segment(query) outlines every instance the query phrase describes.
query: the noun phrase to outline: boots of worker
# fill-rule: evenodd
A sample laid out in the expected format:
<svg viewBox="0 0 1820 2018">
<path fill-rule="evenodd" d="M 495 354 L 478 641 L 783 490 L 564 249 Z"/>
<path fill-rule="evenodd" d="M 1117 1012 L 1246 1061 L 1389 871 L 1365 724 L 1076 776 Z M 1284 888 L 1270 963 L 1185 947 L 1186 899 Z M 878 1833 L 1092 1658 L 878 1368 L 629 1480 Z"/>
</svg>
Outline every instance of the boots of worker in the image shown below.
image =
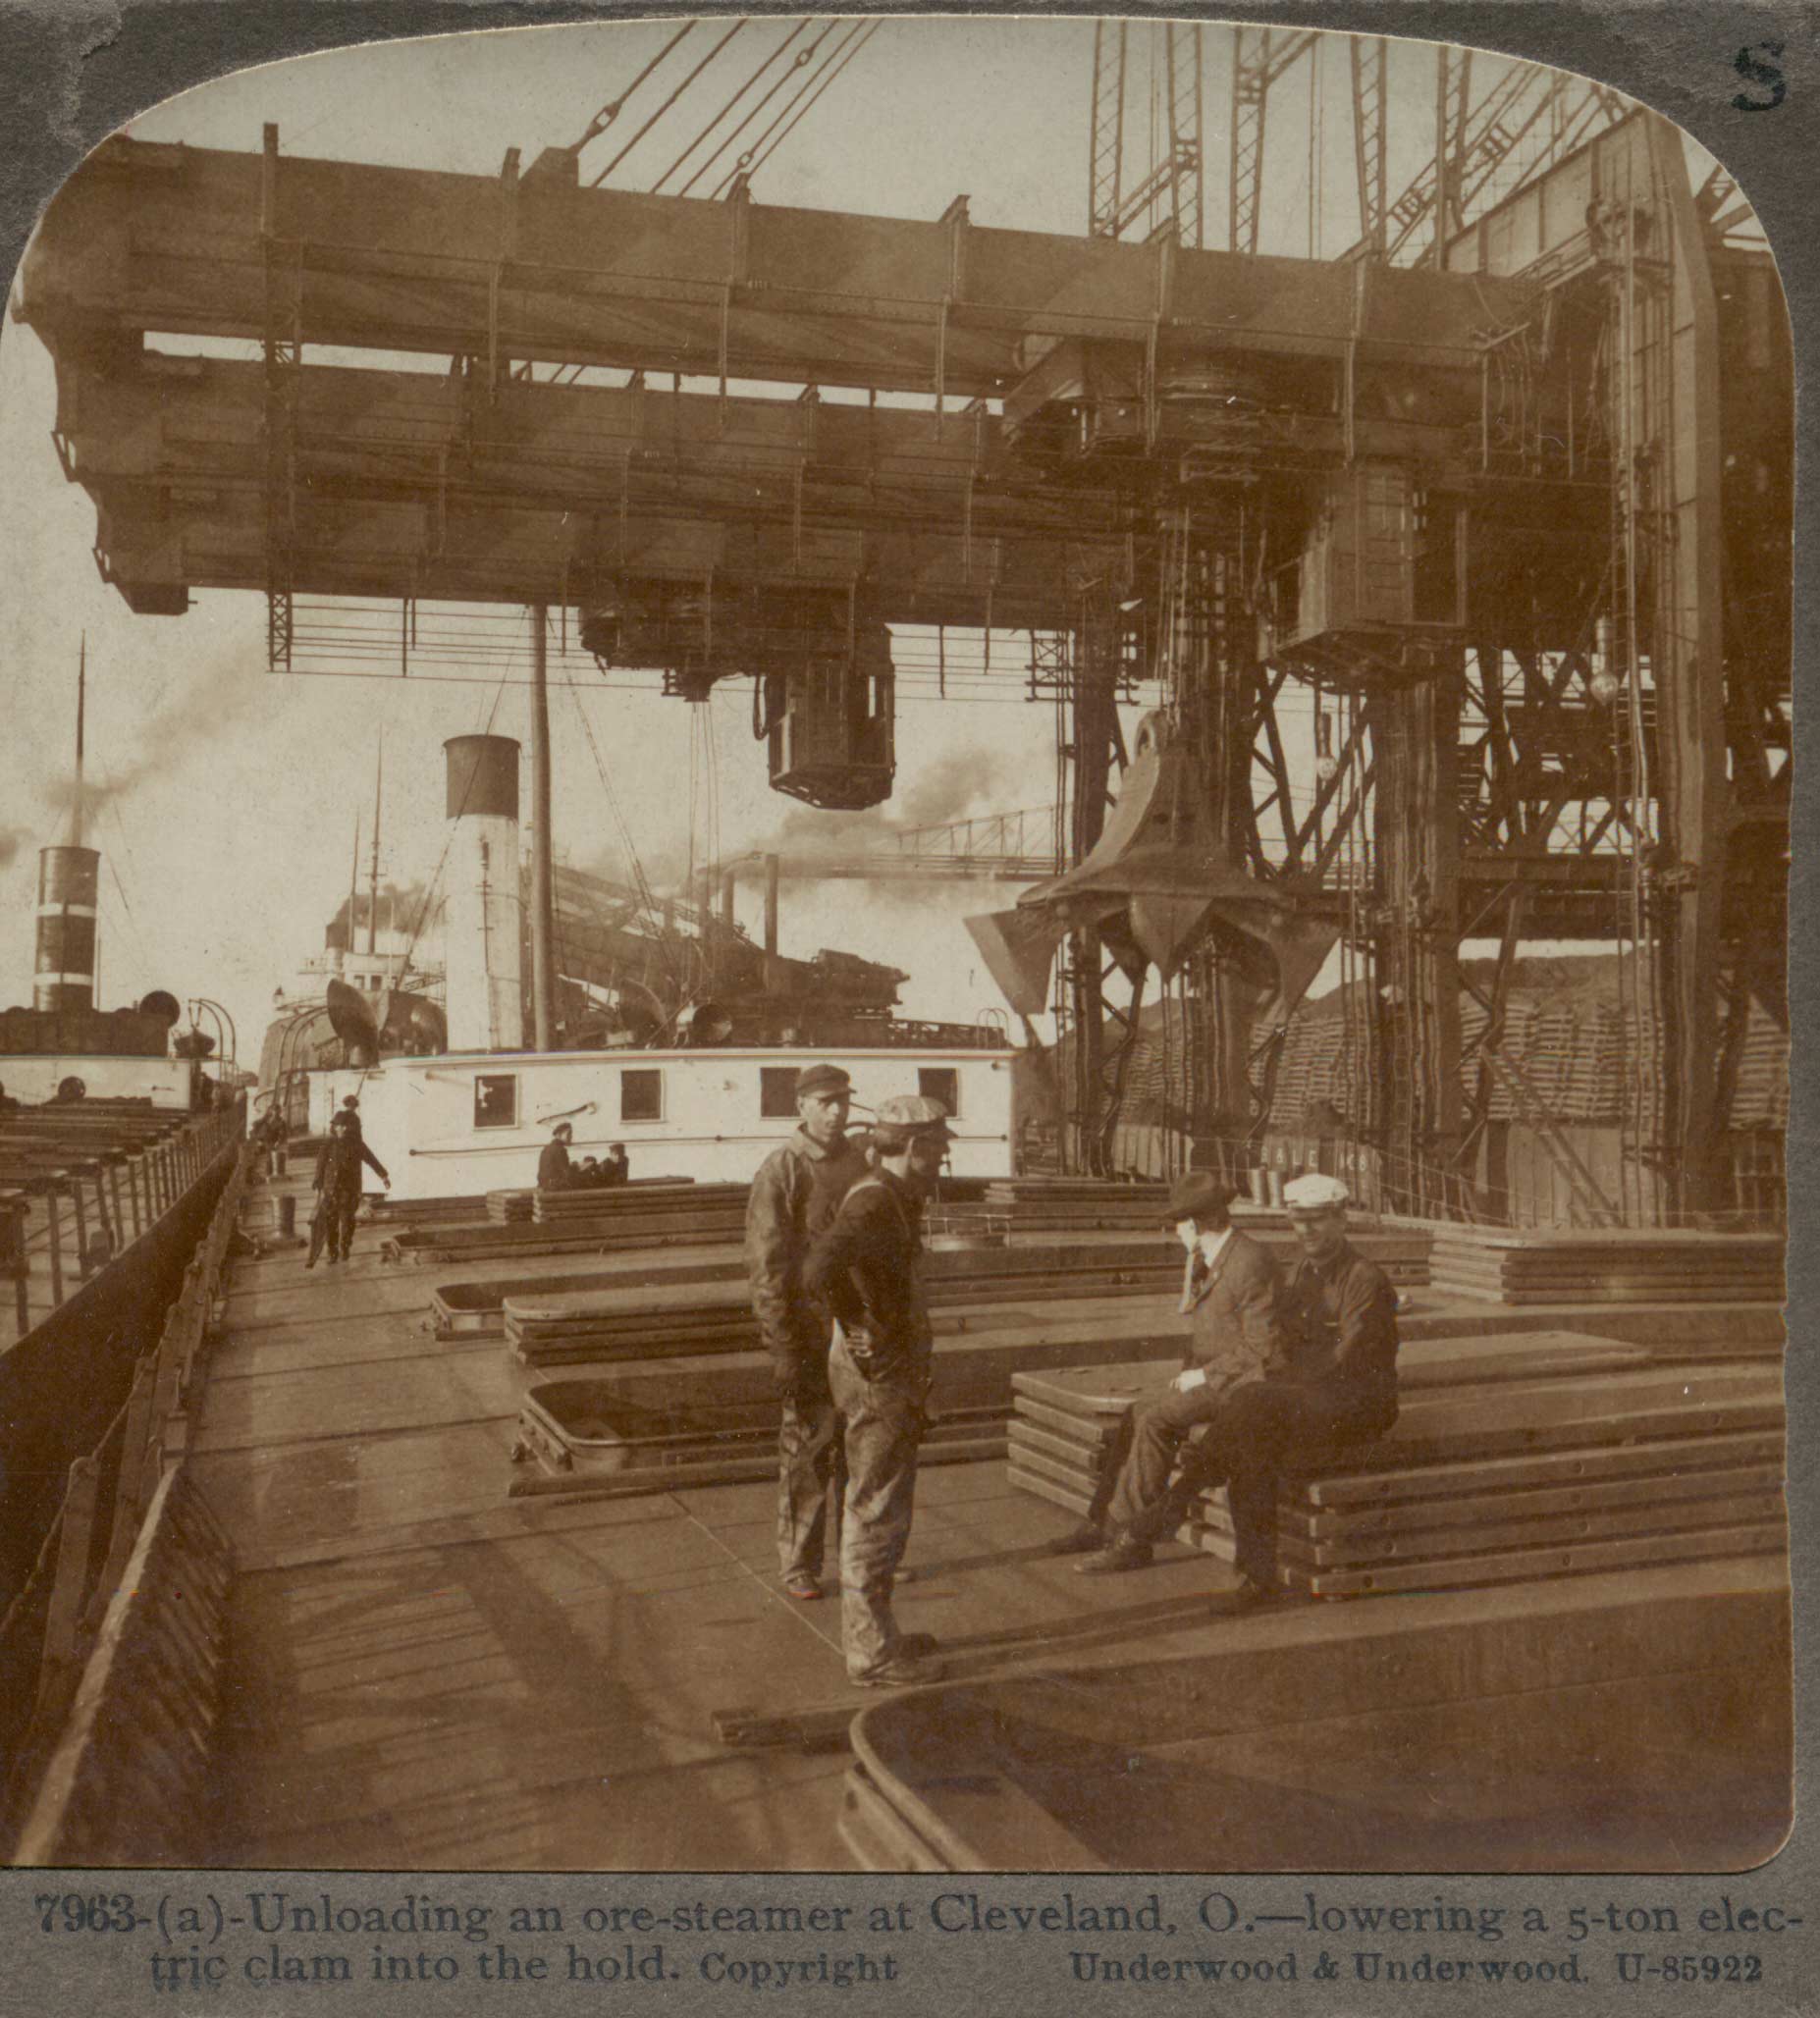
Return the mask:
<svg viewBox="0 0 1820 2018">
<path fill-rule="evenodd" d="M 1089 1555 L 1075 1566 L 1075 1573 L 1085 1575 L 1100 1575 L 1122 1573 L 1148 1567 L 1153 1560 L 1153 1550 L 1151 1544 L 1127 1534 L 1114 1538 L 1095 1554 Z"/>
<path fill-rule="evenodd" d="M 1103 1527 L 1096 1522 L 1086 1521 L 1046 1545 L 1046 1553 L 1052 1556 L 1084 1555 L 1100 1553 L 1107 1547 L 1109 1538 Z"/>
</svg>

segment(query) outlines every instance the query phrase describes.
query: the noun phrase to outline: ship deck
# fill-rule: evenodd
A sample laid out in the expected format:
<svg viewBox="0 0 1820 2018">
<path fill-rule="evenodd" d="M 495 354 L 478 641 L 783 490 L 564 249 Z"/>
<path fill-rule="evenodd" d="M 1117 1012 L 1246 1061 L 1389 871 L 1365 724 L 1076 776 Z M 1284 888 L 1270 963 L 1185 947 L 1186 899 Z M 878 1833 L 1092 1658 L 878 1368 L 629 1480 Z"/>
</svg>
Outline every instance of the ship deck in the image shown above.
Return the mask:
<svg viewBox="0 0 1820 2018">
<path fill-rule="evenodd" d="M 268 1868 L 766 1870 L 852 1868 L 840 1832 L 847 1716 L 881 1700 L 845 1682 L 836 1602 L 793 1603 L 776 1585 L 769 1484 L 688 1488 L 616 1499 L 508 1497 L 521 1374 L 498 1338 L 434 1338 L 426 1307 L 437 1283 L 498 1274 L 497 1261 L 423 1269 L 381 1265 L 376 1235 L 363 1225 L 351 1264 L 305 1273 L 298 1248 L 237 1263 L 190 1462 L 237 1547 L 226 1724 L 219 1734 L 212 1863 Z M 1698 1564 L 1537 1585 L 1306 1607 L 1241 1619 L 1219 1616 L 1231 1573 L 1210 1558 L 1180 1551 L 1139 1579 L 1081 1580 L 1044 1550 L 1065 1516 L 1009 1485 L 1002 1460 L 925 1468 L 899 1621 L 941 1641 L 956 1679 L 974 1688 L 1026 1669 L 1082 1669 L 1344 1641 L 1396 1626 L 1514 1621 L 1568 1603 L 1675 1598 L 1787 1580 L 1783 1562 Z M 825 1742 L 739 1749 L 720 1740 L 714 1719 L 731 1710 L 773 1720 L 808 1715 Z"/>
</svg>

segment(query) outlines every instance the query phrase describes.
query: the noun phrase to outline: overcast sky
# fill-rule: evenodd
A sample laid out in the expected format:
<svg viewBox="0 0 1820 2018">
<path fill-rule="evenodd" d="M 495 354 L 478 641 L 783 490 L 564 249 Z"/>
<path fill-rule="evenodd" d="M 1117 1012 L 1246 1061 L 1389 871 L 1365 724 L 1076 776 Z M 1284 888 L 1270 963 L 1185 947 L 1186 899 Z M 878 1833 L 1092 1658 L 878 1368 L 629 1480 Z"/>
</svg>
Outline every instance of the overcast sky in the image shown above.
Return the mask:
<svg viewBox="0 0 1820 2018">
<path fill-rule="evenodd" d="M 69 770 L 79 640 L 88 639 L 90 776 L 117 786 L 90 826 L 103 853 L 101 1000 L 111 1006 L 154 986 L 222 1000 L 240 1025 L 242 1061 L 253 1058 L 275 985 L 289 983 L 347 889 L 353 817 L 370 820 L 376 740 L 386 736 L 384 873 L 401 881 L 431 876 L 442 846 L 442 740 L 485 725 L 527 739 L 524 687 L 474 684 L 266 674 L 263 598 L 202 590 L 183 618 L 134 617 L 95 572 L 93 509 L 84 491 L 64 481 L 49 439 L 54 407 L 50 359 L 31 331 L 10 322 L 0 343 L 0 519 L 11 559 L 0 594 L 0 630 L 12 702 L 0 762 L 0 1002 L 28 999 L 34 851 L 60 824 L 57 784 Z M 1072 233 L 1084 229 L 1093 23 L 886 20 L 755 180 L 756 200 L 933 219 L 963 191 L 979 224 Z M 270 120 L 286 152 L 496 175 L 506 148 L 569 143 L 675 29 L 672 23 L 492 31 L 348 51 L 248 71 L 171 100 L 134 124 L 136 137 L 256 151 Z M 728 683 L 713 704 L 715 791 L 686 705 L 601 682 L 578 658 L 575 690 L 554 695 L 558 853 L 596 865 L 612 843 L 602 784 L 577 714 L 584 710 L 643 853 L 678 860 L 707 845 L 711 803 L 723 854 L 767 840 L 795 804 L 771 793 L 749 725 L 750 682 Z M 899 816 L 932 819 L 1048 803 L 1054 792 L 1053 710 L 1021 701 L 1022 677 L 999 650 L 1005 699 L 943 704 L 906 690 L 898 711 Z M 908 1012 L 969 1019 L 997 998 L 957 920 L 1014 897 L 988 885 L 913 896 L 840 883 L 796 886 L 785 896 L 783 951 L 804 956 L 831 944 L 912 969 Z M 1321 62 L 1273 97 L 1264 249 L 1336 253 L 1357 232 L 1346 44 L 1330 37 Z M 756 22 L 611 178 L 615 186 L 648 187 L 785 28 Z M 1400 188 L 1432 144 L 1433 52 L 1413 42 L 1392 48 L 1391 187 Z M 1226 31 L 1207 29 L 1208 243 L 1224 241 Z M 583 153 L 583 177 L 596 174 L 659 100 L 649 84 L 614 132 Z M 1148 74 L 1150 35 L 1134 27 L 1134 72 Z M 659 78 L 681 78 L 683 51 Z"/>
</svg>

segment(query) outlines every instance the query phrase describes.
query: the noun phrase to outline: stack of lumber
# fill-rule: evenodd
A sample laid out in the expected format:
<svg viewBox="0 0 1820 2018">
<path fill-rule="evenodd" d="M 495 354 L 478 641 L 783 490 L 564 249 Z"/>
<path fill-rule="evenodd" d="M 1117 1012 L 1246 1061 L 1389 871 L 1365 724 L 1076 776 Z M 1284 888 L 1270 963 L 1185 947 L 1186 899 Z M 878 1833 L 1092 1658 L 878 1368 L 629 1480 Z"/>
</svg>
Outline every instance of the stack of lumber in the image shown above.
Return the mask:
<svg viewBox="0 0 1820 2018">
<path fill-rule="evenodd" d="M 534 1193 L 534 1219 L 411 1227 L 388 1237 L 382 1249 L 387 1260 L 455 1261 L 512 1255 L 598 1251 L 739 1241 L 743 1236 L 746 1189 L 742 1184 L 677 1184 L 552 1194 Z"/>
<path fill-rule="evenodd" d="M 518 1456 L 534 1460 L 546 1473 L 584 1482 L 634 1489 L 693 1483 L 726 1483 L 776 1476 L 776 1403 L 759 1409 L 737 1403 L 692 1403 L 660 1408 L 617 1391 L 604 1380 L 568 1379 L 539 1382 L 526 1394 L 518 1421 Z M 1005 1411 L 987 1407 L 936 1409 L 930 1417 L 920 1456 L 922 1461 L 975 1461 L 1005 1457 Z"/>
<path fill-rule="evenodd" d="M 698 1184 L 681 1178 L 663 1178 L 601 1188 L 579 1187 L 556 1192 L 539 1190 L 529 1195 L 537 1224 L 563 1227 L 594 1219 L 608 1219 L 617 1223 L 635 1215 L 673 1212 L 735 1211 L 743 1217 L 749 1187 L 742 1183 Z"/>
<path fill-rule="evenodd" d="M 1702 1302 L 1780 1301 L 1784 1297 L 1783 1239 L 1773 1234 L 1732 1234 L 1686 1230 L 1591 1230 L 1517 1231 L 1450 1225 L 1436 1227 L 1430 1265 L 1432 1285 L 1445 1294 L 1501 1301 L 1509 1305 L 1689 1301 Z"/>
<path fill-rule="evenodd" d="M 369 1196 L 366 1203 L 369 1215 L 376 1224 L 404 1228 L 484 1220 L 489 1217 L 488 1196 L 447 1195 L 402 1200 L 390 1195 Z"/>
<path fill-rule="evenodd" d="M 1158 1227 L 1169 1187 L 1159 1183 L 1126 1183 L 1087 1179 L 1033 1178 L 992 1180 L 986 1184 L 983 1202 L 988 1212 L 1007 1217 L 1018 1231 L 1063 1232 L 1113 1229 L 1149 1229 Z"/>
<path fill-rule="evenodd" d="M 534 1192 L 521 1191 L 494 1191 L 486 1195 L 486 1216 L 491 1222 L 499 1224 L 529 1223 L 534 1217 Z"/>
<path fill-rule="evenodd" d="M 760 1339 L 742 1271 L 730 1270 L 720 1281 L 570 1288 L 539 1284 L 520 1285 L 503 1299 L 505 1336 L 521 1360 L 532 1366 L 755 1351 Z M 1022 1320 L 1073 1317 L 1079 1299 L 1150 1299 L 1137 1317 L 1142 1330 L 1160 1329 L 1178 1343 L 1183 1322 L 1175 1311 L 1173 1293 L 1180 1280 L 1180 1252 L 1159 1242 L 1101 1240 L 1005 1248 L 940 1250 L 928 1255 L 926 1279 L 932 1307 L 961 1313 L 960 1330 L 992 1316 L 995 1330 Z M 990 1307 L 1010 1303 L 1022 1306 L 1009 1314 Z"/>
<path fill-rule="evenodd" d="M 1314 1476 L 1285 1479 L 1279 1502 L 1279 1564 L 1285 1583 L 1323 1598 L 1486 1584 L 1714 1557 L 1774 1552 L 1786 1547 L 1783 1394 L 1776 1369 L 1698 1367 L 1670 1372 L 1642 1364 L 1644 1350 L 1561 1332 L 1406 1344 L 1399 1360 L 1403 1408 L 1394 1430 Z M 1011 1483 L 1081 1515 L 1089 1513 L 1126 1411 L 1137 1398 L 1162 1392 L 1154 1364 L 1018 1374 L 1008 1455 Z M 1230 1559 L 1233 1538 L 1223 1493 L 1203 1495 L 1178 1538 Z"/>
</svg>

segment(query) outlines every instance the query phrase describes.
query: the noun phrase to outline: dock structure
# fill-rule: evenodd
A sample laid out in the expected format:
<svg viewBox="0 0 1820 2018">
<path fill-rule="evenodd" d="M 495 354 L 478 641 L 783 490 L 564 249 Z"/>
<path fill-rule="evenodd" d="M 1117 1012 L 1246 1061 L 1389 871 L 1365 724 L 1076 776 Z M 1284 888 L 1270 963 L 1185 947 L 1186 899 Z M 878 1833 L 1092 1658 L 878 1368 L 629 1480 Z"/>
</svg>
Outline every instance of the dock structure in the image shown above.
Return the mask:
<svg viewBox="0 0 1820 2018">
<path fill-rule="evenodd" d="M 1154 25 L 1151 163 L 1132 162 L 1125 119 L 1131 24 L 1095 32 L 1087 229 L 1037 233 L 975 220 L 968 196 L 915 219 L 768 204 L 742 166 L 709 198 L 586 184 L 576 143 L 487 175 L 301 155 L 108 139 L 58 193 L 21 273 L 15 310 L 54 360 L 63 473 L 93 497 L 101 572 L 135 614 L 181 621 L 198 589 L 261 595 L 269 672 L 307 671 L 356 632 L 401 679 L 435 667 L 443 611 L 497 608 L 451 650 L 506 679 L 518 608 L 532 615 L 529 956 L 519 963 L 515 753 L 497 737 L 484 806 L 451 772 L 476 967 L 450 966 L 465 1064 L 397 1057 L 364 1102 L 374 1136 L 448 1124 L 342 1266 L 306 1276 L 291 1237 L 302 1175 L 275 1171 L 246 1212 L 187 1411 L 132 1562 L 159 1574 L 203 1549 L 213 1610 L 174 1658 L 175 1737 L 119 1659 L 146 1603 L 122 1588 L 26 1838 L 45 1863 L 157 1860 L 132 1788 L 177 1745 L 210 1790 L 185 1854 L 206 1864 L 394 1869 L 1737 1869 L 1768 1858 L 1788 1828 L 1793 1748 L 1782 1357 L 1792 713 L 1793 358 L 1773 262 L 1723 170 L 1696 185 L 1681 133 L 1607 89 L 1434 49 L 1432 159 L 1400 195 L 1386 185 L 1387 44 L 1350 37 L 1360 232 L 1331 258 L 1265 243 L 1266 101 L 1335 45 L 1313 31 L 1232 28 L 1227 242 L 1207 243 L 1200 26 Z M 836 1603 L 793 1600 L 775 1575 L 776 1398 L 739 1279 L 743 1195 L 760 1138 L 670 1104 L 704 1057 L 759 1124 L 788 1124 L 794 1087 L 732 1041 L 739 1004 L 807 996 L 843 967 L 780 961 L 777 852 L 766 852 L 763 948 L 732 929 L 733 855 L 689 894 L 694 978 L 597 1050 L 559 1045 L 548 693 L 553 663 L 697 704 L 741 679 L 775 791 L 848 814 L 891 797 L 899 686 L 942 706 L 1010 682 L 1055 722 L 1056 803 L 820 858 L 827 875 L 938 873 L 1026 885 L 968 929 L 1004 1004 L 946 1072 L 991 1074 L 1021 1016 L 1048 1118 L 947 1104 L 966 1180 L 931 1245 L 935 1383 L 901 1620 L 945 1650 L 946 1681 L 880 1702 L 846 1682 Z M 1179 1362 L 1181 1255 L 1155 1222 L 1164 1179 L 1210 1173 L 1265 1246 L 1285 1247 L 1284 1177 L 1301 1170 L 1351 1188 L 1354 1241 L 1400 1293 L 1397 1427 L 1281 1483 L 1281 1590 L 1246 1590 L 1231 1569 L 1231 1511 L 1204 1494 L 1143 1578 L 1079 1579 L 1049 1549 L 1068 1514 L 1097 1514 L 1133 1409 Z M 688 1141 L 699 1184 L 531 1195 L 533 1135 L 571 1111 L 665 1157 Z M 856 1030 L 904 977 L 850 974 Z M 579 948 L 613 977 L 616 926 Z"/>
<path fill-rule="evenodd" d="M 1361 235 L 1335 257 L 1288 256 L 1260 239 L 1265 102 L 1323 56 L 1328 37 L 1232 30 L 1229 242 L 1209 245 L 1201 196 L 1203 32 L 1168 29 L 1171 149 L 1145 174 L 1124 159 L 1125 34 L 1096 50 L 1089 230 L 1046 235 L 978 223 L 963 196 L 933 220 L 770 206 L 735 173 L 721 201 L 583 184 L 574 148 L 484 176 L 301 156 L 270 126 L 256 153 L 108 139 L 57 196 L 22 272 L 19 311 L 55 358 L 64 466 L 97 501 L 101 565 L 134 611 L 179 617 L 196 588 L 261 592 L 275 671 L 317 663 L 347 603 L 397 610 L 400 675 L 440 604 L 529 606 L 538 652 L 650 674 L 684 700 L 747 676 L 775 788 L 830 809 L 877 806 L 893 788 L 896 653 L 948 699 L 946 633 L 965 631 L 975 686 L 1000 672 L 1059 715 L 1065 777 L 1043 849 L 1026 833 L 982 841 L 988 853 L 1060 870 L 982 924 L 981 950 L 1014 1009 L 1062 1018 L 1061 1167 L 1112 1171 L 1142 1023 L 1113 978 L 1182 993 L 1190 1055 L 1160 1098 L 1167 1161 L 1247 1163 L 1270 1109 L 1285 1018 L 1336 947 L 1355 986 L 1358 1054 L 1341 1119 L 1405 1210 L 1499 1216 L 1502 1132 L 1516 1119 L 1580 1224 L 1694 1225 L 1740 1211 L 1735 1095 L 1752 1013 L 1787 1027 L 1792 364 L 1769 253 L 1740 234 L 1749 210 L 1720 171 L 1694 187 L 1678 133 L 1608 90 L 1517 64 L 1479 71 L 1438 46 L 1432 159 L 1401 196 L 1385 188 L 1386 55 L 1381 40 L 1352 42 Z M 1503 1040 L 1511 977 L 1524 948 L 1567 937 L 1608 949 L 1622 1005 L 1602 1158 L 1554 1116 Z M 1131 748 L 1120 703 L 1156 704 Z M 1489 976 L 1472 971 L 1471 944 L 1500 949 Z"/>
<path fill-rule="evenodd" d="M 1589 1868 L 1649 1868 L 1640 1776 L 1723 1694 L 1751 1704 L 1677 1770 L 1723 1791 L 1701 1847 L 1720 1862 L 1774 1840 L 1786 1792 L 1787 1570 L 1777 1512 L 1722 1553 L 1669 1546 L 1626 1566 L 1451 1588 L 1429 1577 L 1408 1593 L 1228 1617 L 1229 1569 L 1202 1548 L 1175 1552 L 1141 1579 L 1080 1579 L 1046 1550 L 1064 1516 L 1030 1485 L 1018 1452 L 1057 1376 L 1018 1374 L 989 1332 L 938 1327 L 937 1366 L 978 1354 L 996 1387 L 994 1454 L 925 1465 L 901 1621 L 949 1653 L 950 1683 L 883 1706 L 845 1681 L 836 1604 L 790 1601 L 774 1573 L 775 1459 L 756 1386 L 725 1247 L 600 1256 L 584 1289 L 571 1256 L 407 1267 L 383 1261 L 377 1226 L 343 1269 L 305 1275 L 294 1248 L 236 1264 L 187 1470 L 235 1544 L 227 1684 L 213 1748 L 210 1861 L 278 1868 L 1115 1868 L 1131 1849 L 1060 1795 L 1059 1746 L 1097 1758 L 1134 1685 L 1257 1712 L 1176 1732 L 1143 1712 L 1144 1753 L 1174 1788 L 1160 1822 L 1185 1831 L 1187 1788 L 1214 1789 L 1234 1839 L 1288 1867 L 1334 1802 L 1297 1791 L 1306 1762 L 1338 1737 L 1324 1676 L 1397 1669 L 1399 1704 L 1365 1689 L 1340 1723 L 1382 1722 L 1383 1749 L 1341 1803 L 1358 1816 L 1411 1766 L 1407 1744 L 1526 1749 L 1533 1768 L 1500 1792 L 1492 1774 L 1464 1785 L 1398 1851 L 1406 1868 L 1431 1868 L 1436 1849 L 1479 1860 L 1496 1832 L 1541 1866 L 1576 1828 Z M 1780 1507 L 1780 1317 L 1774 1303 L 1504 1306 L 1416 1284 L 1404 1291 L 1410 1406 L 1482 1414 L 1484 1396 L 1579 1394 L 1579 1408 L 1622 1408 L 1628 1391 L 1709 1387 L 1733 1436 L 1754 1436 L 1757 1504 Z M 537 1280 L 609 1330 L 649 1306 L 654 1332 L 590 1364 L 527 1365 L 498 1329 L 451 1327 L 446 1315 L 534 1297 Z M 512 1456 L 539 1381 L 587 1374 L 625 1403 L 618 1457 L 598 1470 L 580 1444 Z M 1178 1331 L 1142 1280 L 1088 1306 L 1087 1328 L 1142 1341 L 1138 1375 L 1166 1376 Z M 1585 1777 L 1618 1697 L 1636 1726 L 1603 1792 L 1633 1802 L 1620 1828 Z M 1010 1315 L 1066 1361 L 1069 1305 L 1032 1289 Z M 719 1434 L 666 1442 L 662 1398 L 692 1397 L 699 1419 L 720 1397 Z M 689 1301 L 732 1338 L 665 1338 L 661 1305 Z M 1571 1676 L 1523 1666 L 1558 1627 L 1586 1671 Z M 929 1777 L 981 1734 L 980 1775 Z M 1432 1698 L 1426 1738 L 1398 1735 L 1412 1702 Z M 1055 1237 L 1034 1232 L 1001 1252 L 1025 1266 Z M 255 1193 L 248 1228 L 278 1217 Z M 950 1732 L 934 1754 L 921 1717 Z M 1128 1263 L 1131 1235 L 1101 1235 Z"/>
</svg>

